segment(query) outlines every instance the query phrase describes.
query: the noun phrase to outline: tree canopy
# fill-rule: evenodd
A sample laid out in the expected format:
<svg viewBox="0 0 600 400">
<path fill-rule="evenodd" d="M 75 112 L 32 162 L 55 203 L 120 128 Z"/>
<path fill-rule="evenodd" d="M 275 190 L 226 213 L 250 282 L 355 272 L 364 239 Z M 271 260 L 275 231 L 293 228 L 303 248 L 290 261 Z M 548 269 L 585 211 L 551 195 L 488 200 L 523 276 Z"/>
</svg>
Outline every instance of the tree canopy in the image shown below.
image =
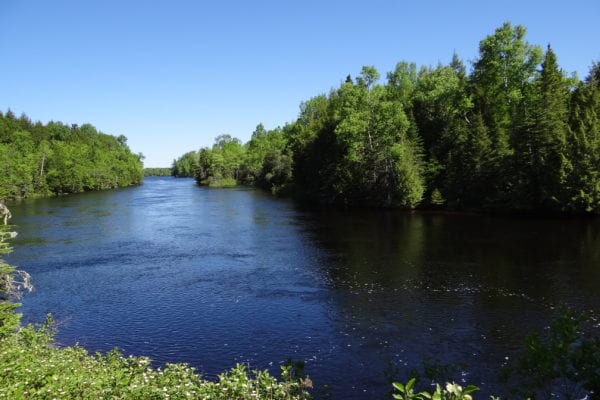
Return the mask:
<svg viewBox="0 0 600 400">
<path fill-rule="evenodd" d="M 91 190 L 102 190 L 137 184 L 143 180 L 142 154 L 132 154 L 125 136 L 116 137 L 97 131 L 95 127 L 89 124 L 67 126 L 60 122 L 50 122 L 45 125 L 39 122 L 34 123 L 24 114 L 18 118 L 9 110 L 5 113 L 0 112 L 0 199 L 21 198 L 40 195 L 76 193 Z"/>
<path fill-rule="evenodd" d="M 546 51 L 526 41 L 526 28 L 506 22 L 479 43 L 479 55 L 469 70 L 455 53 L 450 64 L 418 68 L 414 63 L 400 62 L 383 83 L 375 66 L 365 66 L 355 80 L 349 75 L 326 95 L 319 95 L 301 104 L 298 118 L 282 127 L 269 131 L 260 123 L 246 145 L 228 136 L 220 136 L 213 147 L 198 151 L 199 164 L 195 175 L 199 183 L 215 186 L 230 186 L 235 183 L 252 184 L 277 193 L 288 193 L 298 198 L 319 203 L 413 208 L 418 207 L 443 207 L 455 209 L 500 210 L 546 212 L 600 213 L 600 66 L 594 63 L 586 80 L 580 81 L 560 70 L 557 56 L 548 44 Z"/>
</svg>

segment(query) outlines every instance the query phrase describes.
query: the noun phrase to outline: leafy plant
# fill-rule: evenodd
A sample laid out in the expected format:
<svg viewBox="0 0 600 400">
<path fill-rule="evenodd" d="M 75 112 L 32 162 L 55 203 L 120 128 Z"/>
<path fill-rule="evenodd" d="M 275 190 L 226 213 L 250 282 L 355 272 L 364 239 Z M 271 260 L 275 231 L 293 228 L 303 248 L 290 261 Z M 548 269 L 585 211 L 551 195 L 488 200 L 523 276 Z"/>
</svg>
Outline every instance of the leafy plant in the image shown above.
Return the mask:
<svg viewBox="0 0 600 400">
<path fill-rule="evenodd" d="M 501 379 L 506 383 L 511 384 L 513 393 L 524 398 L 547 398 L 553 393 L 564 398 L 579 398 L 600 399 L 600 339 L 596 337 L 591 337 L 582 329 L 587 317 L 583 314 L 579 314 L 565 309 L 551 324 L 549 331 L 545 336 L 535 333 L 528 336 L 525 342 L 525 349 L 514 365 L 508 366 L 502 373 Z"/>
<path fill-rule="evenodd" d="M 456 383 L 447 383 L 443 389 L 440 385 L 436 385 L 436 389 L 432 392 L 423 391 L 419 392 L 414 392 L 415 378 L 413 378 L 404 385 L 400 383 L 392 383 L 397 392 L 392 396 L 396 399 L 403 400 L 423 400 L 427 399 L 438 400 L 472 400 L 473 398 L 470 394 L 480 389 L 478 387 L 471 385 L 464 388 Z"/>
</svg>

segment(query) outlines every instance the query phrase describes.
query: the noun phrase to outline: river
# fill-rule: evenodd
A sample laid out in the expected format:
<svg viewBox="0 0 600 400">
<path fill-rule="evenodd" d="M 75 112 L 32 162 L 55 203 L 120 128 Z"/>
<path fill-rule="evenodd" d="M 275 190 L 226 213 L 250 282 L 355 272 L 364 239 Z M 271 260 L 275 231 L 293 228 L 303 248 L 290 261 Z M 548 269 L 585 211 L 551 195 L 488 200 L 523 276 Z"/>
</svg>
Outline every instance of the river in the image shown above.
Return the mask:
<svg viewBox="0 0 600 400">
<path fill-rule="evenodd" d="M 481 399 L 500 390 L 495 380 L 500 366 L 513 359 L 528 332 L 545 328 L 559 305 L 599 315 L 600 306 L 600 221 L 371 210 L 306 209 L 256 190 L 200 188 L 191 179 L 147 178 L 143 185 L 126 189 L 28 201 L 10 206 L 18 235 L 7 261 L 31 273 L 35 290 L 22 299 L 23 322 L 40 322 L 51 312 L 58 323 L 57 343 L 67 345 L 78 343 L 91 351 L 108 351 L 117 345 L 125 354 L 148 355 L 157 363 L 188 362 L 209 378 L 241 362 L 279 374 L 279 365 L 289 358 L 306 361 L 306 371 L 314 382 L 316 398 L 379 399 L 391 389 L 386 377 L 392 374 L 406 380 L 411 369 L 422 369 L 422 362 L 456 365 L 455 379 L 481 386 Z"/>
</svg>

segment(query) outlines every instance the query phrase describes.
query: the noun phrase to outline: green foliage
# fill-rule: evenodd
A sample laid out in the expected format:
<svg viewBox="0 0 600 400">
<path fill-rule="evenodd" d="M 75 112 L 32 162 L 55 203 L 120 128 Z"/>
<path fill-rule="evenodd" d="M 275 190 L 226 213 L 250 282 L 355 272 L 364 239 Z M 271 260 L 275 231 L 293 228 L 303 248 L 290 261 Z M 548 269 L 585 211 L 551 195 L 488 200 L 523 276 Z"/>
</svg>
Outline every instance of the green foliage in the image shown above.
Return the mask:
<svg viewBox="0 0 600 400">
<path fill-rule="evenodd" d="M 519 25 L 513 27 L 510 23 L 506 22 L 491 35 L 482 40 L 479 47 L 480 57 L 474 64 L 473 74 L 471 78 L 472 89 L 477 109 L 481 112 L 491 135 L 494 150 L 500 158 L 512 154 L 509 144 L 516 117 L 523 104 L 524 90 L 537 74 L 537 68 L 540 63 L 542 54 L 540 46 L 533 46 L 525 41 L 526 28 Z"/>
<path fill-rule="evenodd" d="M 340 158 L 336 166 L 334 189 L 338 202 L 346 204 L 360 204 L 386 206 L 414 207 L 421 199 L 423 188 L 420 167 L 420 145 L 408 135 L 410 124 L 402 105 L 390 99 L 388 91 L 383 87 L 375 84 L 378 73 L 373 67 L 365 67 L 357 85 L 346 83 L 341 86 L 337 93 L 337 97 L 332 99 L 332 107 L 337 118 L 335 130 L 337 148 Z"/>
<path fill-rule="evenodd" d="M 515 162 L 519 178 L 515 181 L 516 186 L 514 195 L 518 198 L 513 202 L 517 205 L 522 202 L 522 207 L 533 208 L 559 209 L 564 206 L 563 193 L 566 176 L 571 167 L 568 157 L 566 141 L 567 135 L 567 116 L 569 98 L 568 83 L 566 79 L 558 68 L 556 57 L 552 50 L 548 45 L 541 72 L 531 89 L 533 93 L 532 99 L 525 109 L 527 113 L 518 137 L 514 139 L 515 147 Z"/>
<path fill-rule="evenodd" d="M 12 302 L 14 299 L 18 299 L 21 295 L 23 291 L 30 291 L 32 288 L 29 282 L 29 276 L 26 272 L 17 270 L 0 258 L 0 341 L 7 337 L 9 337 L 17 331 L 20 321 L 20 314 L 15 314 L 15 310 L 20 305 Z M 16 236 L 16 232 L 10 231 L 10 226 L 6 225 L 0 225 L 0 256 L 10 253 L 12 249 L 8 241 Z"/>
<path fill-rule="evenodd" d="M 600 398 L 600 338 L 590 336 L 584 332 L 585 315 L 565 311 L 553 321 L 548 332 L 543 335 L 537 333 L 529 335 L 526 339 L 524 351 L 514 364 L 506 367 L 503 373 L 503 380 L 511 385 L 515 394 L 525 398 L 548 398 L 552 395 L 561 398 L 585 398 L 596 399 Z"/>
<path fill-rule="evenodd" d="M 222 178 L 209 177 L 203 184 L 210 187 L 215 188 L 230 188 L 235 187 L 237 186 L 237 182 L 234 178 L 230 177 L 220 177 Z"/>
<path fill-rule="evenodd" d="M 285 190 L 288 184 L 291 180 L 292 170 L 292 160 L 286 147 L 287 143 L 284 131 L 278 128 L 278 129 L 267 131 L 262 124 L 259 124 L 254 132 L 250 141 L 245 145 L 246 151 L 245 159 L 242 167 L 243 173 L 242 181 L 247 184 L 253 184 L 275 193 Z"/>
<path fill-rule="evenodd" d="M 172 174 L 172 168 L 162 168 L 158 167 L 160 168 L 144 168 L 144 176 L 171 176 Z"/>
<path fill-rule="evenodd" d="M 482 208 L 488 203 L 492 202 L 496 193 L 494 187 L 491 183 L 497 161 L 493 151 L 491 137 L 480 113 L 476 113 L 470 117 L 469 124 L 465 121 L 456 121 L 455 129 L 457 138 L 456 145 L 453 151 L 453 156 L 448 163 L 446 178 L 443 183 L 446 198 L 451 206 L 458 208 Z"/>
<path fill-rule="evenodd" d="M 171 170 L 171 175 L 178 177 L 194 177 L 196 174 L 199 167 L 199 156 L 198 152 L 192 151 L 187 153 L 186 153 L 173 162 Z"/>
<path fill-rule="evenodd" d="M 300 105 L 300 115 L 295 123 L 287 125 L 284 129 L 287 135 L 293 160 L 293 192 L 296 197 L 304 201 L 319 203 L 333 203 L 336 197 L 333 190 L 336 168 L 341 156 L 341 150 L 337 144 L 335 132 L 336 123 L 332 105 L 337 101 L 337 95 L 333 91 L 329 97 L 323 95 L 315 97 Z"/>
<path fill-rule="evenodd" d="M 474 102 L 475 110 L 482 116 L 490 142 L 490 156 L 487 168 L 487 198 L 482 202 L 485 207 L 515 208 L 515 198 L 513 194 L 515 183 L 513 179 L 515 167 L 513 163 L 514 143 L 519 137 L 520 118 L 523 110 L 527 110 L 528 91 L 538 74 L 537 69 L 541 61 L 542 49 L 525 41 L 526 29 L 521 25 L 513 26 L 508 22 L 480 42 L 480 57 L 474 64 L 473 74 L 470 78 L 470 86 Z"/>
<path fill-rule="evenodd" d="M 0 114 L 0 199 L 22 198 L 42 195 L 75 193 L 90 190 L 101 190 L 137 184 L 143 179 L 142 162 L 143 156 L 131 153 L 124 136 L 115 137 L 99 132 L 90 124 L 68 126 L 61 123 L 49 122 L 46 126 L 39 123 L 34 124 L 24 115 L 17 119 L 10 111 L 5 114 Z"/>
<path fill-rule="evenodd" d="M 568 158 L 571 164 L 572 168 L 566 179 L 566 209 L 573 211 L 600 212 L 600 64 L 595 62 L 585 83 L 578 86 L 572 94 L 569 112 L 569 127 L 567 141 Z"/>
<path fill-rule="evenodd" d="M 414 392 L 415 379 L 413 378 L 404 385 L 400 383 L 393 383 L 393 386 L 397 393 L 393 394 L 394 399 L 405 400 L 423 400 L 427 399 L 436 400 L 472 400 L 473 398 L 471 394 L 480 389 L 471 385 L 464 388 L 456 383 L 447 383 L 443 389 L 440 385 L 436 385 L 436 389 L 432 392 L 423 391 L 419 392 Z"/>
<path fill-rule="evenodd" d="M 198 165 L 195 171 L 195 178 L 199 184 L 214 187 L 231 187 L 236 186 L 237 182 L 242 178 L 242 166 L 245 155 L 245 149 L 240 140 L 229 135 L 220 135 L 215 139 L 215 143 L 211 149 L 207 148 L 203 148 L 197 153 Z"/>
<path fill-rule="evenodd" d="M 293 379 L 282 372 L 282 380 L 278 381 L 266 371 L 249 371 L 246 366 L 239 364 L 228 372 L 219 375 L 217 381 L 205 380 L 186 364 L 168 364 L 163 368 L 154 368 L 147 357 L 125 357 L 116 349 L 106 354 L 90 354 L 79 346 L 60 348 L 53 347 L 50 333 L 44 328 L 39 329 L 29 326 L 2 340 L 0 350 L 0 399 L 52 398 L 71 399 L 215 399 L 309 399 L 308 390 L 311 381 Z"/>
<path fill-rule="evenodd" d="M 19 306 L 10 301 L 10 295 L 14 271 L 15 268 L 5 263 L 3 259 L 0 259 L 0 340 L 2 340 L 15 332 L 19 325 L 20 319 L 20 315 L 15 313 L 15 309 Z M 0 228 L 0 255 L 10 253 L 10 248 L 7 243 L 7 240 L 11 237 L 6 226 L 2 225 Z"/>
</svg>

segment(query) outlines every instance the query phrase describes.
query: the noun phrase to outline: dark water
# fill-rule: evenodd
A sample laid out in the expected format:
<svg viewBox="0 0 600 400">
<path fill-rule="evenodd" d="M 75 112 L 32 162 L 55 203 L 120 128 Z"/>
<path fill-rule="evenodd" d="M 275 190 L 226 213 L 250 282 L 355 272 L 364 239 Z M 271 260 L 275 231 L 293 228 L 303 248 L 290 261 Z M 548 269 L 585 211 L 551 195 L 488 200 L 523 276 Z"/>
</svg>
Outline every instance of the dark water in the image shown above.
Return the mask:
<svg viewBox="0 0 600 400">
<path fill-rule="evenodd" d="M 302 210 L 290 202 L 248 189 L 214 190 L 196 187 L 193 181 L 150 177 L 143 186 L 122 190 L 32 201 L 10 206 L 19 235 L 8 261 L 31 273 L 36 290 L 22 299 L 25 322 L 41 322 L 50 311 L 59 323 L 58 342 L 68 345 L 78 343 L 92 351 L 106 351 L 118 345 L 126 354 L 150 355 L 156 362 L 189 362 L 210 378 L 240 362 L 278 374 L 280 364 L 289 357 L 306 361 L 306 370 L 316 384 L 314 396 L 353 399 L 381 398 L 390 390 L 385 371 L 404 377 L 428 356 L 460 366 L 457 379 L 482 386 L 481 398 L 500 390 L 495 382 L 498 368 L 521 347 L 525 333 L 545 328 L 560 304 L 597 315 L 600 311 L 600 220 L 552 220 L 379 211 Z"/>
</svg>

